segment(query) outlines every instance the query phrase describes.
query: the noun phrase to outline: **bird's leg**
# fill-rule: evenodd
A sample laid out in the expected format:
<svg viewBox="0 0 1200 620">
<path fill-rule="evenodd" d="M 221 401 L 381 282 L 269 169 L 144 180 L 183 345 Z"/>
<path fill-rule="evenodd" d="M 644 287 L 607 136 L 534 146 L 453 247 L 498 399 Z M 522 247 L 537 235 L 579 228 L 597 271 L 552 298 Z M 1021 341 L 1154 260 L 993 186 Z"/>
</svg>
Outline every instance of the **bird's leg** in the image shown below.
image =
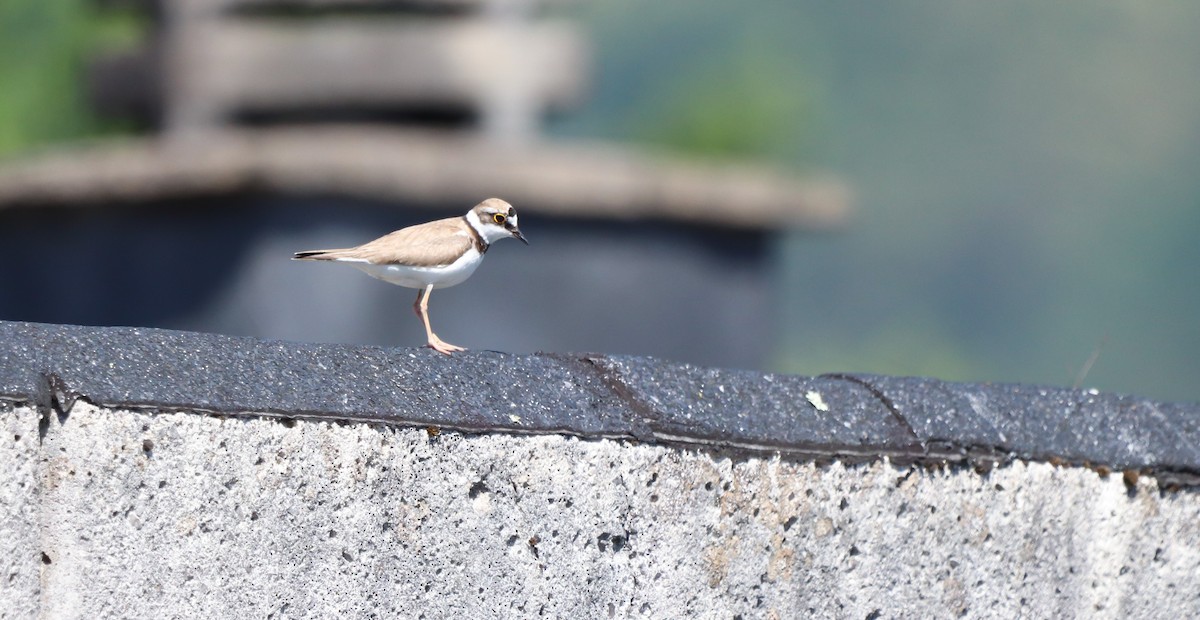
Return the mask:
<svg viewBox="0 0 1200 620">
<path fill-rule="evenodd" d="M 427 334 L 427 346 L 435 350 L 444 354 L 449 355 L 454 352 L 465 351 L 465 348 L 450 344 L 441 340 L 432 330 L 428 314 L 428 301 L 430 294 L 433 289 L 433 285 L 428 285 L 421 294 L 418 295 L 418 301 L 414 304 L 414 308 L 419 316 L 422 320 Z"/>
</svg>

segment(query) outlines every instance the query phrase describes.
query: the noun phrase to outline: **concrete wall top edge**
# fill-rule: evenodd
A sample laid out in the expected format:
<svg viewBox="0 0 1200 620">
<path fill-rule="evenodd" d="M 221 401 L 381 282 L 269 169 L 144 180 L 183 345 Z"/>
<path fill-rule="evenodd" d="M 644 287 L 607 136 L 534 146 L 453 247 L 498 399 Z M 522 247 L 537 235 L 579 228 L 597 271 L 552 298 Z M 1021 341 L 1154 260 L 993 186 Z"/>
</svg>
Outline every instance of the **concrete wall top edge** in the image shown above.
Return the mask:
<svg viewBox="0 0 1200 620">
<path fill-rule="evenodd" d="M 1200 476 L 1200 404 L 1158 402 L 1137 397 L 1062 388 L 1020 385 L 951 383 L 930 379 L 858 375 L 792 376 L 699 367 L 645 358 L 581 354 L 512 355 L 494 352 L 472 352 L 446 357 L 426 349 L 395 349 L 284 342 L 144 328 L 85 327 L 0 321 L 0 399 L 67 407 L 78 397 L 105 406 L 203 412 L 227 415 L 271 415 L 439 427 L 474 432 L 559 433 L 595 438 L 610 437 L 719 450 L 742 450 L 820 458 L 990 462 L 1020 458 L 1169 473 L 1186 482 Z"/>
</svg>

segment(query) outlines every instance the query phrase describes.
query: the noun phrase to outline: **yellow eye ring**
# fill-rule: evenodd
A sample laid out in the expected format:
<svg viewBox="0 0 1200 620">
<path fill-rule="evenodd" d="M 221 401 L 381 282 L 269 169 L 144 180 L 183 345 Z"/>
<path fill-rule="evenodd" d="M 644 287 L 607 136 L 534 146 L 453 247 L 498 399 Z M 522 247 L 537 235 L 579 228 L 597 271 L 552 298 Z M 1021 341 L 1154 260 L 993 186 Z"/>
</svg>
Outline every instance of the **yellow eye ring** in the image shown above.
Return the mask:
<svg viewBox="0 0 1200 620">
<path fill-rule="evenodd" d="M 493 214 L 493 221 L 497 224 L 503 225 L 506 219 L 505 215 L 500 213 Z"/>
</svg>

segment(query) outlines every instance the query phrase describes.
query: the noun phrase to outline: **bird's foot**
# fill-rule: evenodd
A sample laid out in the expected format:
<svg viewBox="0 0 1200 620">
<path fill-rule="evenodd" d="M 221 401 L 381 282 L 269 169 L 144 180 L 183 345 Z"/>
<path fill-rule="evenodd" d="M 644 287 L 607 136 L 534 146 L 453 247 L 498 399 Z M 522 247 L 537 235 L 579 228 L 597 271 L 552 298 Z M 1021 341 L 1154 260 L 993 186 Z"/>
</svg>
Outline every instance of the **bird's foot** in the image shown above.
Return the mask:
<svg viewBox="0 0 1200 620">
<path fill-rule="evenodd" d="M 455 352 L 467 351 L 466 348 L 444 342 L 435 335 L 431 335 L 428 341 L 427 346 L 432 349 L 446 355 L 450 355 Z"/>
</svg>

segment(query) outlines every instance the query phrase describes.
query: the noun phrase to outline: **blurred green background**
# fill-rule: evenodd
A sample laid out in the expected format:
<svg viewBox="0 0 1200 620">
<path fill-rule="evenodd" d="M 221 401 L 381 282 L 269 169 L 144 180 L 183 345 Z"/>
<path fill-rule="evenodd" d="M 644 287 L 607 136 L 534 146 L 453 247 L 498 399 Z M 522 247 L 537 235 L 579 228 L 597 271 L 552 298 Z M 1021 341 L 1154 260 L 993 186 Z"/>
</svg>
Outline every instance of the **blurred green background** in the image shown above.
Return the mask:
<svg viewBox="0 0 1200 620">
<path fill-rule="evenodd" d="M 596 67 L 591 98 L 582 110 L 552 121 L 551 134 L 638 142 L 699 158 L 764 160 L 800 171 L 834 171 L 854 186 L 858 208 L 850 228 L 836 235 L 785 235 L 776 247 L 778 295 L 776 370 L 809 374 L 843 371 L 935 376 L 950 380 L 1030 382 L 1071 386 L 1093 360 L 1082 385 L 1170 400 L 1200 400 L 1200 51 L 1200 4 L 1188 1 L 1064 3 L 1017 0 L 1001 3 L 965 3 L 953 0 L 739 2 L 611 0 L 571 4 L 559 10 L 581 22 L 594 41 Z M 9 0 L 0 5 L 0 154 L 13 157 L 42 145 L 130 129 L 91 117 L 82 95 L 81 69 L 90 51 L 134 42 L 143 26 L 132 12 L 100 11 L 90 2 Z"/>
<path fill-rule="evenodd" d="M 93 53 L 103 50 L 117 50 L 135 45 L 145 30 L 144 18 L 129 8 L 100 10 L 98 3 L 81 0 L 6 0 L 0 4 L 0 156 L 13 156 L 46 143 L 90 137 L 131 129 L 118 121 L 99 119 L 90 111 L 84 96 L 86 59 Z"/>
</svg>

